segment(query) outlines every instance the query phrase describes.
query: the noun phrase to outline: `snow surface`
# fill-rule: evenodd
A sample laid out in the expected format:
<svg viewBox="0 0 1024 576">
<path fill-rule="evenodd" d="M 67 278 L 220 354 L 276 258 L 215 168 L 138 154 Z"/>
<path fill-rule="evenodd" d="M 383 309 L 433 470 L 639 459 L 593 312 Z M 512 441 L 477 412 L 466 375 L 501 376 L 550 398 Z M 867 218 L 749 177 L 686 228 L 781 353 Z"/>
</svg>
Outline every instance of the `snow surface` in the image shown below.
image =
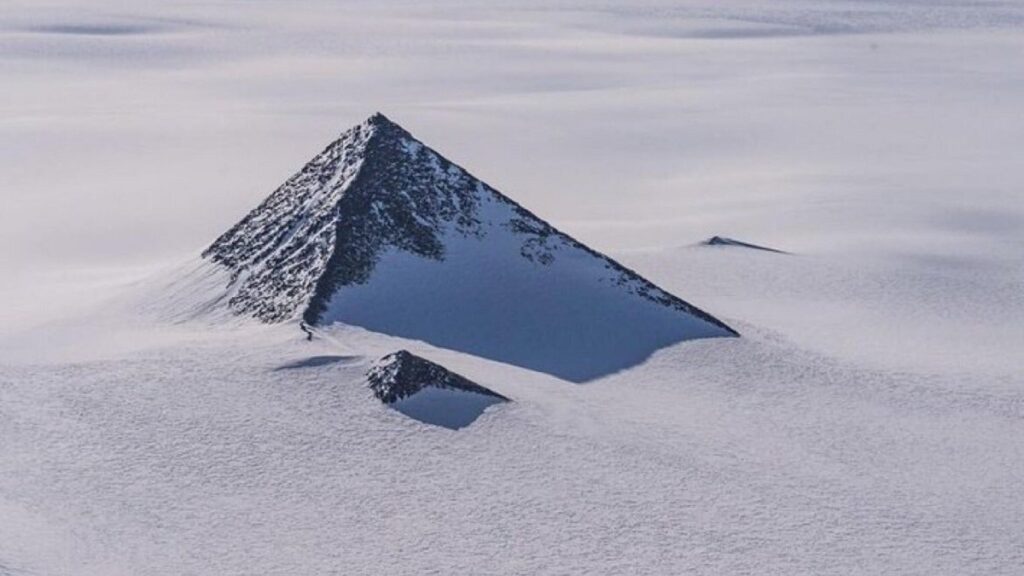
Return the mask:
<svg viewBox="0 0 1024 576">
<path fill-rule="evenodd" d="M 44 2 L 16 0 L 0 16 L 0 267 L 0 573 L 39 575 L 458 574 L 598 574 L 1019 575 L 1024 564 L 1024 258 L 1022 10 L 1017 2 L 780 2 L 482 3 L 273 3 Z M 215 314 L 227 275 L 195 261 L 198 252 L 339 131 L 380 109 L 562 229 L 729 322 L 744 338 L 689 341 L 662 349 L 640 364 L 581 386 L 532 370 L 351 326 L 322 329 L 311 343 L 294 324 L 272 326 Z M 406 347 L 512 399 L 457 431 L 418 422 L 379 403 L 364 383 L 372 360 Z M 791 256 L 693 246 L 716 233 L 787 249 Z M 174 261 L 154 277 L 153 262 Z"/>
<path fill-rule="evenodd" d="M 554 236 L 541 248 L 552 257 L 546 264 L 522 256 L 523 238 L 509 227 L 518 216 L 512 206 L 489 196 L 482 196 L 475 216 L 480 222 L 480 235 L 465 235 L 448 229 L 443 236 L 444 258 L 437 261 L 394 249 L 384 252 L 367 282 L 337 289 L 320 319 L 323 324 L 338 322 L 416 340 L 544 372 L 575 382 L 588 381 L 638 364 L 659 349 L 688 339 L 730 336 L 721 327 L 667 305 L 628 292 L 619 281 L 620 272 L 609 268 L 604 259 Z"/>
<path fill-rule="evenodd" d="M 487 408 L 504 401 L 495 397 L 466 391 L 428 387 L 412 395 L 387 405 L 392 409 L 424 423 L 455 430 L 468 426 L 481 416 Z"/>
</svg>

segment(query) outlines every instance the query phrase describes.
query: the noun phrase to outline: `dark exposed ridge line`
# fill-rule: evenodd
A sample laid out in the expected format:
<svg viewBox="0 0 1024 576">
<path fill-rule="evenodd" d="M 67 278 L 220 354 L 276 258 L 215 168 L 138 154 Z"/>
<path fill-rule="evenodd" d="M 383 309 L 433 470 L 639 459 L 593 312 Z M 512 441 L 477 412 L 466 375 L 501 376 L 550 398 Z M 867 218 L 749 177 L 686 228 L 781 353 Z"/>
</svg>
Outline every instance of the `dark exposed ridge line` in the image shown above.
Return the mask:
<svg viewBox="0 0 1024 576">
<path fill-rule="evenodd" d="M 716 235 L 700 243 L 707 246 L 726 246 L 739 247 L 763 251 L 781 254 L 789 254 L 788 252 L 768 247 L 745 242 L 726 237 Z"/>
<path fill-rule="evenodd" d="M 216 262 L 224 264 L 230 267 L 234 267 L 237 263 L 228 260 L 216 250 L 219 244 L 231 238 L 241 229 L 242 229 L 250 218 L 259 213 L 267 199 L 268 199 L 282 187 L 280 185 L 269 194 L 255 207 L 247 212 L 245 216 L 237 222 L 226 231 L 217 237 L 210 245 L 205 248 L 201 254 L 202 258 L 211 258 Z M 286 183 L 291 181 L 305 172 L 315 162 L 311 161 L 307 162 L 298 170 L 293 173 L 286 179 Z M 318 158 L 329 152 L 333 148 L 337 145 L 338 140 L 336 139 L 323 148 L 314 158 Z"/>
<path fill-rule="evenodd" d="M 510 401 L 510 399 L 485 387 L 479 385 L 465 377 L 429 360 L 411 353 L 403 349 L 382 357 L 367 373 L 368 385 L 380 401 L 386 404 L 390 404 L 411 396 L 428 387 L 466 391 L 491 397 L 504 401 Z"/>
<path fill-rule="evenodd" d="M 594 250 L 553 226 L 542 218 L 484 182 L 431 147 L 419 141 L 411 133 L 378 112 L 370 120 L 378 120 L 378 125 L 401 141 L 403 137 L 417 142 L 427 150 L 437 156 L 443 167 L 455 166 L 474 181 L 479 182 L 500 201 L 512 206 L 519 215 L 539 223 L 545 228 L 537 233 L 541 236 L 556 235 L 572 245 L 602 260 L 608 267 L 640 284 L 640 296 L 691 314 L 736 336 L 740 335 L 737 331 L 703 310 L 670 293 L 612 258 Z M 303 321 L 316 326 L 326 309 L 330 298 L 338 288 L 347 284 L 339 283 L 337 277 L 330 272 L 340 265 L 339 261 L 348 257 L 336 242 L 335 248 L 318 283 L 310 302 L 303 314 Z M 376 139 L 381 138 L 381 131 L 371 136 L 367 144 L 366 160 L 355 177 L 346 197 L 352 193 L 363 177 L 370 161 L 371 147 Z M 344 198 L 338 203 L 340 208 Z"/>
<path fill-rule="evenodd" d="M 379 256 L 377 247 L 361 245 L 357 234 L 362 221 L 347 221 L 355 215 L 364 214 L 368 208 L 365 204 L 374 201 L 374 192 L 383 187 L 382 182 L 387 180 L 400 162 L 389 163 L 389 156 L 406 140 L 415 141 L 425 149 L 436 154 L 444 169 L 456 165 L 417 140 L 406 130 L 378 112 L 367 121 L 377 128 L 366 142 L 362 164 L 354 176 L 350 185 L 335 207 L 333 215 L 338 221 L 333 250 L 302 314 L 303 320 L 312 325 L 318 325 L 332 295 L 342 286 L 366 283 Z M 426 231 L 406 240 L 408 244 L 401 247 L 421 256 L 441 260 L 444 249 L 436 237 Z M 414 222 L 405 223 L 415 231 L 419 225 Z M 389 196 L 397 195 L 393 189 Z"/>
<path fill-rule="evenodd" d="M 238 312 L 250 314 L 265 322 L 279 322 L 300 316 L 308 325 L 319 325 L 333 296 L 344 286 L 366 284 L 385 250 L 395 249 L 433 260 L 444 260 L 446 231 L 481 238 L 488 230 L 479 222 L 481 203 L 497 202 L 506 205 L 515 216 L 499 225 L 523 236 L 522 257 L 547 265 L 553 257 L 548 245 L 573 247 L 597 259 L 611 273 L 607 279 L 627 293 L 688 314 L 735 337 L 740 334 L 716 318 L 667 291 L 608 256 L 594 250 L 560 230 L 422 142 L 378 111 L 361 124 L 344 132 L 204 251 L 202 256 L 227 267 L 236 290 L 228 303 Z"/>
</svg>

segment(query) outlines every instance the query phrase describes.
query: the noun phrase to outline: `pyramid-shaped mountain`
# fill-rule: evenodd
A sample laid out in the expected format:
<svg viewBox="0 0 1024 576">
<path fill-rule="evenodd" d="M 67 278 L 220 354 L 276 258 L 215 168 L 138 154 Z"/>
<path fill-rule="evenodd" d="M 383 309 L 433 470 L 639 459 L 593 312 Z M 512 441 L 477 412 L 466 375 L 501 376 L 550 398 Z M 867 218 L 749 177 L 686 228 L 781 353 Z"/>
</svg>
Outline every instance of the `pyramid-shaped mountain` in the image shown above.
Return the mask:
<svg viewBox="0 0 1024 576">
<path fill-rule="evenodd" d="M 272 323 L 300 318 L 310 325 L 349 324 L 384 333 L 414 339 L 578 381 L 588 380 L 636 364 L 659 348 L 687 339 L 737 335 L 732 329 L 710 315 L 672 295 L 609 258 L 582 245 L 438 154 L 379 113 L 343 134 L 202 253 L 205 257 L 230 271 L 229 306 L 235 311 Z"/>
</svg>

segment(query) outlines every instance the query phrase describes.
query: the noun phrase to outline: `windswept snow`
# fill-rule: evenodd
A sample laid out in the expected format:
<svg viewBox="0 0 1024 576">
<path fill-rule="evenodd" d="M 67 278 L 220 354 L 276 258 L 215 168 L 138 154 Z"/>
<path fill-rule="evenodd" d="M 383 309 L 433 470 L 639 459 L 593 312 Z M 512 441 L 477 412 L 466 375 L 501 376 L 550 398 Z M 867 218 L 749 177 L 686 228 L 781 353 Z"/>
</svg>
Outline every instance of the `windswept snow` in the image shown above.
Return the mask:
<svg viewBox="0 0 1024 576">
<path fill-rule="evenodd" d="M 745 338 L 701 340 L 665 349 L 639 367 L 581 387 L 542 374 L 351 328 L 333 334 L 365 358 L 279 370 L 317 356 L 340 355 L 331 341 L 306 338 L 292 326 L 224 328 L 215 340 L 200 326 L 191 342 L 157 347 L 116 360 L 0 367 L 0 538 L 7 561 L 31 574 L 231 574 L 492 572 L 504 574 L 663 573 L 928 574 L 944 573 L 1013 574 L 1024 560 L 1019 545 L 1024 516 L 1019 493 L 1024 395 L 1012 379 L 965 382 L 962 377 L 869 369 L 799 349 L 779 334 L 744 325 Z M 493 383 L 516 400 L 489 411 L 456 434 L 384 407 L 365 385 L 370 362 L 399 343 L 475 381 Z M 404 404 L 414 418 L 427 401 Z"/>
<path fill-rule="evenodd" d="M 0 576 L 226 576 L 320 574 L 1019 576 L 1024 566 L 1024 221 L 1023 6 L 1020 2 L 772 0 L 395 2 L 380 0 L 218 3 L 7 0 L 0 19 Z M 672 329 L 642 301 L 613 300 L 600 270 L 572 249 L 554 251 L 558 272 L 517 259 L 500 210 L 487 208 L 495 258 L 521 266 L 514 280 L 485 266 L 491 255 L 456 230 L 436 229 L 449 250 L 445 261 L 382 249 L 372 278 L 349 295 L 377 312 L 361 326 L 339 322 L 299 329 L 287 296 L 307 280 L 296 275 L 268 309 L 289 310 L 289 321 L 271 325 L 231 311 L 245 278 L 197 254 L 315 154 L 317 149 L 379 109 L 567 233 L 667 290 L 714 312 L 745 337 L 686 340 L 616 363 L 594 354 L 604 374 L 581 387 L 552 374 L 550 366 L 579 370 L 584 361 L 556 354 L 569 338 L 526 303 L 552 313 L 588 304 L 584 325 L 596 328 L 617 315 L 637 315 L 671 341 Z M 514 400 L 490 407 L 458 432 L 417 419 L 434 392 L 397 411 L 382 404 L 366 384 L 374 360 L 403 348 Z M 356 166 L 338 152 L 338 167 L 307 199 L 246 238 L 268 239 L 271 276 L 307 251 L 331 246 L 317 223 Z M 487 318 L 530 323 L 547 331 L 531 350 L 515 329 L 510 350 L 494 349 L 423 319 L 431 309 L 472 329 L 478 318 L 458 306 L 460 286 L 441 283 L 449 273 L 496 301 Z M 694 244 L 724 233 L 800 256 Z M 385 292 L 405 302 L 431 292 L 411 319 L 386 306 Z M 564 292 L 534 295 L 529 275 L 556 280 Z M 354 322 L 362 311 L 324 298 Z"/>
<path fill-rule="evenodd" d="M 498 398 L 478 393 L 452 389 L 428 387 L 412 395 L 388 404 L 390 408 L 421 422 L 454 430 L 463 428 L 471 424 L 488 408 L 503 401 Z"/>
</svg>

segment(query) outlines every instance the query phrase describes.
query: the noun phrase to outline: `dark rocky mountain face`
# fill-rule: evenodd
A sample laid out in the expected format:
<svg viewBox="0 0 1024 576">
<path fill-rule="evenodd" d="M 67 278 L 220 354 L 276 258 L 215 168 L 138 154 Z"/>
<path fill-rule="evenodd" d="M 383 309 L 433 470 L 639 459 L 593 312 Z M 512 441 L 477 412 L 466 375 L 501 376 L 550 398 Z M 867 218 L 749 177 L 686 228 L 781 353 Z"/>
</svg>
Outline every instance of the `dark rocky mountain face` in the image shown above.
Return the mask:
<svg viewBox="0 0 1024 576">
<path fill-rule="evenodd" d="M 582 382 L 633 366 L 657 350 L 685 340 L 738 335 L 731 328 L 610 259 L 571 238 L 441 156 L 379 113 L 343 134 L 202 254 L 231 275 L 222 298 L 234 312 L 269 322 L 302 320 L 311 326 L 339 323 L 410 339 Z M 439 394 L 418 395 L 418 404 Z"/>
<path fill-rule="evenodd" d="M 631 295 L 698 318 L 724 335 L 736 335 L 735 331 L 713 317 L 661 289 L 623 266 L 570 238 L 426 146 L 379 113 L 346 132 L 202 253 L 204 257 L 226 267 L 231 273 L 229 306 L 235 311 L 272 323 L 301 317 L 309 324 L 319 323 L 333 295 L 343 288 L 367 283 L 384 251 L 399 251 L 430 260 L 443 261 L 452 238 L 472 238 L 486 243 L 496 226 L 513 234 L 521 257 L 537 266 L 557 266 L 558 255 L 586 253 L 603 272 L 600 281 L 618 285 L 625 295 Z M 481 223 L 481 204 L 505 206 L 511 216 L 499 223 Z"/>
<path fill-rule="evenodd" d="M 328 298 L 338 286 L 366 282 L 381 251 L 389 246 L 427 258 L 442 259 L 445 249 L 438 233 L 448 224 L 464 235 L 479 233 L 479 225 L 473 215 L 484 185 L 419 142 L 379 113 L 342 135 L 202 254 L 230 268 L 238 289 L 229 302 L 236 311 L 251 314 L 269 323 L 284 320 L 301 313 L 306 321 L 314 325 Z"/>
<path fill-rule="evenodd" d="M 433 388 L 453 390 L 483 395 L 503 402 L 509 399 L 448 370 L 437 364 L 404 350 L 382 357 L 367 373 L 368 385 L 379 400 L 386 404 L 391 404 L 414 395 L 426 388 Z"/>
<path fill-rule="evenodd" d="M 372 124 L 365 123 L 345 133 L 288 180 L 242 220 L 220 237 L 203 252 L 203 256 L 229 268 L 234 293 L 229 302 L 236 312 L 250 314 L 268 322 L 285 320 L 294 316 L 299 308 L 307 303 L 324 273 L 334 249 L 339 200 L 352 183 L 363 161 L 363 153 L 374 132 Z"/>
<path fill-rule="evenodd" d="M 441 232 L 449 227 L 462 236 L 482 234 L 479 221 L 475 217 L 483 185 L 468 174 L 416 141 L 404 130 L 379 115 L 370 120 L 375 133 L 365 145 L 364 160 L 357 178 L 338 202 L 334 250 L 325 274 L 321 277 L 303 318 L 310 324 L 318 323 L 325 304 L 338 287 L 367 282 L 382 250 L 391 247 L 423 257 L 438 260 L 443 259 L 445 250 Z"/>
</svg>

